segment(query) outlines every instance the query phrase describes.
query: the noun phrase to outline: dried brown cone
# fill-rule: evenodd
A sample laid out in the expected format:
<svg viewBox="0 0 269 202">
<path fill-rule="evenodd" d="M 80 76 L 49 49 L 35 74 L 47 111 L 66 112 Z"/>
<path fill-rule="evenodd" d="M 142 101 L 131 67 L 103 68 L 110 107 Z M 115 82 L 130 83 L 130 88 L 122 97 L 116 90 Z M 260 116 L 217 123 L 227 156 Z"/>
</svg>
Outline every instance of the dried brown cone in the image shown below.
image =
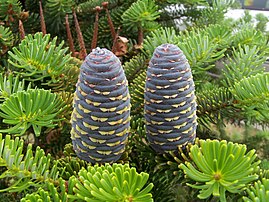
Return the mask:
<svg viewBox="0 0 269 202">
<path fill-rule="evenodd" d="M 119 28 L 116 34 L 115 38 L 113 42 L 112 51 L 115 55 L 119 57 L 125 55 L 128 51 L 128 47 L 127 45 L 129 40 L 127 38 L 119 36 L 120 29 Z"/>
<path fill-rule="evenodd" d="M 21 20 L 19 20 L 19 31 L 21 40 L 23 40 L 25 37 L 25 33 L 23 24 Z"/>
<path fill-rule="evenodd" d="M 24 21 L 28 19 L 29 17 L 29 11 L 24 11 L 20 13 L 19 18 L 20 20 Z"/>
</svg>

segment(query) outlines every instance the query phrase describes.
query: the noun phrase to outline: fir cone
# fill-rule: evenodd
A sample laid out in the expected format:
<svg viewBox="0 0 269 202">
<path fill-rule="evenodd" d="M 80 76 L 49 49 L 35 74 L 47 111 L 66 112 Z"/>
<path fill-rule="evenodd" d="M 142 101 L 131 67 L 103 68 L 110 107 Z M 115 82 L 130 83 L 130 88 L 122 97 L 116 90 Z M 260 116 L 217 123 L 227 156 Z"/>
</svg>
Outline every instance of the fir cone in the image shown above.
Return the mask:
<svg viewBox="0 0 269 202">
<path fill-rule="evenodd" d="M 196 106 L 194 90 L 194 84 L 190 67 L 186 58 L 182 51 L 177 46 L 170 44 L 163 44 L 155 49 L 153 56 L 150 61 L 147 73 L 147 77 L 145 87 L 145 104 L 144 108 L 146 123 L 147 138 L 154 150 L 161 153 L 168 151 L 176 150 L 179 145 L 184 145 L 189 142 L 193 142 L 196 135 L 196 129 L 197 125 L 196 116 Z"/>
<path fill-rule="evenodd" d="M 80 69 L 80 73 L 74 97 L 74 109 L 72 114 L 71 123 L 72 125 L 71 136 L 74 149 L 78 157 L 92 163 L 116 162 L 124 151 L 130 124 L 130 98 L 128 88 L 128 84 L 122 67 L 118 58 L 113 53 L 106 49 L 96 48 L 87 56 Z"/>
</svg>

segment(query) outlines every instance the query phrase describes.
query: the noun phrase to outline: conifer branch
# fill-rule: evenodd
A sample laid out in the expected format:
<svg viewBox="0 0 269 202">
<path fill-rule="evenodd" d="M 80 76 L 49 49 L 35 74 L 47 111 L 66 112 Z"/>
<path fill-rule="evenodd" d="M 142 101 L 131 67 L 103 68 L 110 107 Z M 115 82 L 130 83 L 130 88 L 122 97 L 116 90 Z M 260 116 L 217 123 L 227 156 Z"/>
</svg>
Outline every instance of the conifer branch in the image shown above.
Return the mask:
<svg viewBox="0 0 269 202">
<path fill-rule="evenodd" d="M 12 177 L 14 180 L 7 189 L 0 188 L 0 192 L 8 191 L 13 192 L 18 192 L 26 189 L 30 187 L 40 187 L 44 186 L 46 182 L 50 182 L 56 185 L 59 183 L 59 171 L 57 170 L 57 166 L 52 164 L 51 154 L 45 155 L 44 151 L 38 146 L 34 151 L 31 144 L 27 144 L 26 153 L 24 153 L 24 147 L 25 145 L 23 141 L 17 137 L 13 140 L 9 134 L 4 137 L 0 134 L 0 166 L 7 168 L 1 175 L 1 179 L 8 177 Z"/>
</svg>

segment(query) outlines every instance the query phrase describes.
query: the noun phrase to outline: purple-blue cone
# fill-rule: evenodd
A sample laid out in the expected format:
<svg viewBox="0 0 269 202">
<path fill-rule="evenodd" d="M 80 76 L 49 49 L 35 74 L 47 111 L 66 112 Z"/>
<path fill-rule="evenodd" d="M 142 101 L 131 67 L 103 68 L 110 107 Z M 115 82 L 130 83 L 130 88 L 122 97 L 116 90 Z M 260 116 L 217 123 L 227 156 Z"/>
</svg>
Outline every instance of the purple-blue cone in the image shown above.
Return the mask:
<svg viewBox="0 0 269 202">
<path fill-rule="evenodd" d="M 176 45 L 170 44 L 163 44 L 155 49 L 147 70 L 147 75 L 145 87 L 145 101 L 144 110 L 146 122 L 146 128 L 147 138 L 152 148 L 156 151 L 162 153 L 176 150 L 178 146 L 185 145 L 190 142 L 193 142 L 196 136 L 197 121 L 196 112 L 196 104 L 194 91 L 195 89 L 191 70 L 188 62 L 184 54 Z"/>
<path fill-rule="evenodd" d="M 74 97 L 73 111 L 71 119 L 72 128 L 71 133 L 71 137 L 74 149 L 79 158 L 92 163 L 102 163 L 106 162 L 111 163 L 117 161 L 121 156 L 125 149 L 130 123 L 130 97 L 128 89 L 128 84 L 123 69 L 119 60 L 113 53 L 106 49 L 96 48 L 87 56 L 80 69 L 80 73 L 75 92 Z"/>
</svg>

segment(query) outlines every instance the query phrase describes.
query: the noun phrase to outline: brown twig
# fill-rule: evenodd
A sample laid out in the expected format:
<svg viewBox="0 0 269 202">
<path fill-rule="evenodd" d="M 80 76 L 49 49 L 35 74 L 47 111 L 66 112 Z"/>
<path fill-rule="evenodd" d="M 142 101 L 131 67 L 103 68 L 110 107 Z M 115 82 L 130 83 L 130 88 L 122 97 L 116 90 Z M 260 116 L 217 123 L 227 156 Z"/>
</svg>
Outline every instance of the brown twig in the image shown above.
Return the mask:
<svg viewBox="0 0 269 202">
<path fill-rule="evenodd" d="M 110 29 L 113 40 L 115 40 L 116 37 L 117 39 L 116 34 L 116 32 L 111 18 L 108 8 L 108 2 L 103 2 L 102 5 L 103 7 L 106 11 L 107 16 Z"/>
<path fill-rule="evenodd" d="M 80 52 L 81 59 L 86 59 L 84 58 L 88 55 L 87 54 L 84 41 L 83 37 L 78 21 L 75 10 L 73 7 L 73 14 L 76 30 L 76 31 L 79 43 L 80 49 L 81 49 Z"/>
<path fill-rule="evenodd" d="M 91 49 L 92 51 L 95 47 L 96 49 L 98 37 L 98 32 L 99 16 L 99 12 L 101 11 L 101 7 L 97 6 L 95 8 L 96 13 L 94 26 L 93 39 L 92 37 Z"/>
<path fill-rule="evenodd" d="M 141 47 L 144 39 L 143 29 L 141 25 L 139 25 L 138 30 L 138 45 L 137 43 L 138 47 Z"/>
<path fill-rule="evenodd" d="M 75 50 L 73 40 L 72 34 L 71 32 L 69 23 L 68 18 L 68 14 L 66 14 L 65 19 L 66 29 L 68 41 L 70 50 L 72 53 L 73 58 L 75 55 Z"/>
<path fill-rule="evenodd" d="M 14 11 L 12 5 L 13 4 L 9 4 L 7 13 L 8 15 L 8 19 L 7 24 L 9 27 L 10 23 L 14 22 L 14 18 L 13 17 Z"/>
<path fill-rule="evenodd" d="M 21 20 L 19 20 L 19 31 L 21 40 L 23 40 L 25 37 L 25 33 L 23 24 Z"/>
<path fill-rule="evenodd" d="M 113 41 L 113 45 L 111 50 L 115 55 L 115 53 L 117 50 L 117 39 L 119 35 L 120 29 L 119 27 L 117 31 L 117 32 Z"/>
<path fill-rule="evenodd" d="M 2 46 L 2 51 L 0 51 L 0 55 L 3 55 L 9 50 L 7 46 L 3 45 L 5 46 Z"/>
<path fill-rule="evenodd" d="M 44 36 L 46 33 L 46 26 L 44 16 L 42 7 L 42 3 L 41 0 L 39 2 L 40 15 L 41 29 L 41 30 Z"/>
</svg>

